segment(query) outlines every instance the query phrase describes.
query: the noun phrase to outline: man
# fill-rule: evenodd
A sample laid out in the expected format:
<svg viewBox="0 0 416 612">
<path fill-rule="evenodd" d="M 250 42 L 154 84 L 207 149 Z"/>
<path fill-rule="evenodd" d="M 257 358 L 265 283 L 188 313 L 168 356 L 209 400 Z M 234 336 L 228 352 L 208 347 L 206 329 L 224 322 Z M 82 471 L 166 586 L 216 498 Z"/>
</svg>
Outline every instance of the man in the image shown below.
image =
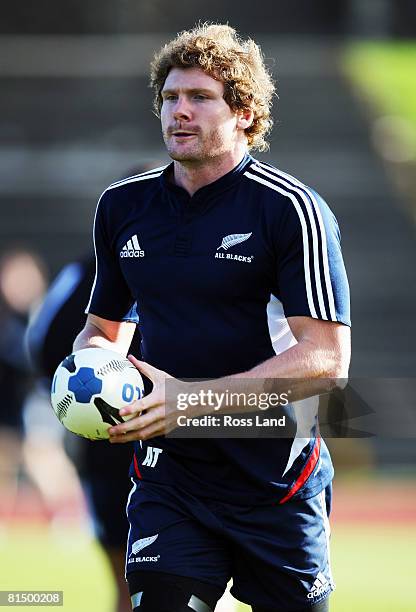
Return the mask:
<svg viewBox="0 0 416 612">
<path fill-rule="evenodd" d="M 128 530 L 127 520 L 123 511 L 129 492 L 129 481 L 127 474 L 132 452 L 128 445 L 112 448 L 104 444 L 97 444 L 66 432 L 70 455 L 81 479 L 93 522 L 96 536 L 109 560 L 117 584 L 115 611 L 124 612 L 130 609 L 130 598 L 123 576 L 125 542 Z M 85 324 L 84 310 L 95 274 L 95 257 L 91 254 L 80 260 L 69 263 L 60 272 L 49 288 L 44 300 L 32 318 L 26 332 L 26 342 L 32 365 L 41 382 L 50 389 L 51 382 L 55 371 L 59 364 L 71 350 L 74 336 Z M 129 350 L 136 355 L 140 355 L 138 350 L 140 339 L 137 329 Z M 107 495 L 110 488 L 112 492 L 111 498 Z"/>
<path fill-rule="evenodd" d="M 130 599 L 124 578 L 125 544 L 128 526 L 124 510 L 129 491 L 128 467 L 131 461 L 132 449 L 127 445 L 116 448 L 103 444 L 96 444 L 67 432 L 68 447 L 84 488 L 95 529 L 96 536 L 108 557 L 117 583 L 117 597 L 116 608 L 117 612 L 124 612 L 130 609 Z M 26 331 L 26 344 L 33 369 L 43 383 L 50 388 L 53 376 L 58 365 L 71 350 L 74 336 L 84 327 L 86 317 L 84 311 L 95 275 L 95 255 L 91 253 L 64 266 L 50 286 L 44 300 L 32 317 Z M 137 325 L 129 351 L 139 358 L 140 333 Z M 152 167 L 149 163 L 142 164 L 130 169 L 122 177 L 130 176 L 133 172 L 144 172 Z M 127 314 L 135 320 L 134 311 Z M 112 492 L 111 498 L 107 495 L 110 488 Z"/>
<path fill-rule="evenodd" d="M 129 421 L 110 429 L 112 443 L 136 441 L 128 515 L 130 523 L 126 569 L 134 610 L 156 612 L 213 611 L 230 577 L 234 578 L 232 593 L 256 612 L 328 611 L 327 598 L 334 587 L 329 567 L 328 520 L 332 466 L 326 446 L 316 434 L 316 422 L 311 423 L 307 436 L 276 439 L 181 439 L 166 435 L 178 426 L 177 413 L 165 400 L 165 385 L 176 385 L 183 392 L 195 389 L 195 383 L 177 380 L 212 378 L 216 389 L 226 384 L 247 386 L 247 378 L 264 389 L 265 380 L 343 378 L 347 373 L 350 355 L 348 286 L 340 252 L 338 227 L 332 214 L 320 196 L 295 179 L 250 157 L 248 149 L 265 149 L 265 135 L 271 127 L 270 109 L 274 88 L 258 46 L 252 41 L 242 41 L 231 27 L 205 24 L 179 35 L 159 52 L 152 65 L 152 83 L 164 139 L 173 164 L 111 185 L 100 198 L 94 225 L 97 271 L 88 308 L 87 324 L 74 343 L 74 349 L 97 346 L 126 353 L 135 326 L 122 321 L 123 315 L 136 300 L 142 337 L 143 363 L 131 358 L 136 367 L 153 382 L 153 390 L 143 399 L 122 410 L 134 416 Z M 212 407 L 193 406 L 191 415 L 212 412 Z M 236 412 L 231 403 L 224 409 Z"/>
</svg>

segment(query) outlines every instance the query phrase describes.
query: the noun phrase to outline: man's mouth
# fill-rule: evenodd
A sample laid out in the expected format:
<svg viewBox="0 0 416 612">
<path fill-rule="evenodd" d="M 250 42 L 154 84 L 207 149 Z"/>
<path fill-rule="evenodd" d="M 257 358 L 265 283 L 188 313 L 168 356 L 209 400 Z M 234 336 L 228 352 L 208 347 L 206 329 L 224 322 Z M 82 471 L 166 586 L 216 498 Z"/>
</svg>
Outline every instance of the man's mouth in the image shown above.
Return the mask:
<svg viewBox="0 0 416 612">
<path fill-rule="evenodd" d="M 177 131 L 172 131 L 171 134 L 176 138 L 184 138 L 184 139 L 192 137 L 196 135 L 197 134 L 193 132 L 189 132 L 180 130 L 175 130 Z"/>
</svg>

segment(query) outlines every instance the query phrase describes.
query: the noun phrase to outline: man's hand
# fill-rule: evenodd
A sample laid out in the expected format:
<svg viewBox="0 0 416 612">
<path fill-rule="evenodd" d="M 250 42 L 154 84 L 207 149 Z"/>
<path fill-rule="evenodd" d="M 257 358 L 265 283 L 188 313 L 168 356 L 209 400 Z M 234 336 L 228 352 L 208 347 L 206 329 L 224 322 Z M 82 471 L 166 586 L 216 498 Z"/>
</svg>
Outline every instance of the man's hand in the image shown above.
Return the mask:
<svg viewBox="0 0 416 612">
<path fill-rule="evenodd" d="M 136 401 L 120 410 L 120 415 L 123 416 L 134 414 L 138 414 L 125 422 L 109 429 L 110 439 L 110 443 L 124 443 L 139 440 L 146 440 L 153 437 L 166 434 L 173 430 L 177 424 L 176 419 L 177 413 L 175 409 L 167 410 L 165 399 L 165 380 L 174 378 L 163 371 L 158 369 L 143 361 L 140 361 L 131 355 L 127 357 L 135 367 L 143 374 L 153 382 L 153 388 L 150 394 L 141 399 Z"/>
</svg>

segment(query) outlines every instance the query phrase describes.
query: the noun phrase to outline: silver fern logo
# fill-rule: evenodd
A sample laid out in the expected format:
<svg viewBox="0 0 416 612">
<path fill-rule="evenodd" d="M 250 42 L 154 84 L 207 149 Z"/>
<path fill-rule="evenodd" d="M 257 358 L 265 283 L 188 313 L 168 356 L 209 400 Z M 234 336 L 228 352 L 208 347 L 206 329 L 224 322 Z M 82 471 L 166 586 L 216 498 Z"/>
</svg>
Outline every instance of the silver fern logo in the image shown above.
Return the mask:
<svg viewBox="0 0 416 612">
<path fill-rule="evenodd" d="M 216 250 L 215 255 L 215 259 L 220 259 L 237 261 L 245 263 L 251 263 L 254 259 L 254 255 L 249 256 L 225 252 L 229 249 L 239 244 L 248 240 L 252 236 L 252 232 L 241 234 L 232 234 L 228 235 L 223 238 L 220 246 Z"/>
<path fill-rule="evenodd" d="M 159 534 L 156 534 L 156 535 L 140 539 L 136 541 L 132 544 L 132 550 L 130 554 L 134 554 L 135 555 L 139 552 L 144 548 L 151 545 L 157 539 Z"/>
<path fill-rule="evenodd" d="M 225 236 L 222 240 L 221 245 L 217 249 L 218 252 L 222 247 L 225 251 L 238 244 L 247 240 L 252 236 L 252 232 L 248 233 L 242 234 L 233 234 Z"/>
</svg>

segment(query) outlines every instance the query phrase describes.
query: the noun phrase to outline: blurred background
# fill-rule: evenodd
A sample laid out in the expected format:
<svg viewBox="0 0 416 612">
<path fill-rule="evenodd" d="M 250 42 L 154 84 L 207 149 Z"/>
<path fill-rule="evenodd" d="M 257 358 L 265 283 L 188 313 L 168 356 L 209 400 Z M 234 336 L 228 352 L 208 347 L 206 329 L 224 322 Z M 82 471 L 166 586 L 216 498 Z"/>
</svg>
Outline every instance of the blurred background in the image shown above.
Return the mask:
<svg viewBox="0 0 416 612">
<path fill-rule="evenodd" d="M 227 22 L 260 43 L 276 79 L 279 97 L 274 106 L 275 125 L 269 153 L 256 156 L 286 171 L 318 190 L 338 217 L 352 296 L 353 348 L 351 379 L 383 390 L 383 401 L 399 421 L 403 408 L 409 420 L 402 429 L 392 422 L 390 434 L 329 440 L 337 473 L 333 514 L 333 567 L 338 588 L 332 599 L 333 612 L 414 611 L 412 558 L 416 539 L 416 464 L 414 387 L 416 327 L 415 239 L 416 197 L 416 5 L 413 0 L 280 0 L 262 2 L 261 8 L 243 0 L 237 6 L 219 1 L 182 0 L 180 5 L 163 0 L 76 0 L 10 4 L 2 0 L 0 31 L 0 570 L 0 589 L 64 590 L 64 609 L 108 612 L 127 609 L 118 597 L 105 542 L 97 539 L 73 443 L 64 440 L 60 425 L 50 411 L 47 394 L 25 361 L 24 330 L 60 269 L 92 252 L 91 230 L 96 201 L 108 184 L 129 173 L 128 169 L 167 162 L 157 118 L 151 113 L 151 92 L 148 86 L 148 66 L 153 52 L 180 30 L 193 26 L 198 19 Z M 248 609 L 227 599 L 222 605 L 222 612 Z"/>
</svg>

